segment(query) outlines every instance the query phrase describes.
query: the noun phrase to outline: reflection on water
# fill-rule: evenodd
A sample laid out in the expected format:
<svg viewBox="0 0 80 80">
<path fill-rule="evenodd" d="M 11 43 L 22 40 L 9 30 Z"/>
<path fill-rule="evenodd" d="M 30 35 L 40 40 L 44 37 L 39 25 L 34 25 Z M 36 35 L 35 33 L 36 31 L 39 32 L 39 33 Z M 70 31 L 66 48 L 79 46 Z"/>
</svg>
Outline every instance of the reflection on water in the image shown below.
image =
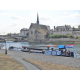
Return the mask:
<svg viewBox="0 0 80 80">
<path fill-rule="evenodd" d="M 23 46 L 33 46 L 31 45 L 36 46 L 51 45 L 68 45 L 68 43 L 35 43 L 23 42 L 16 42 L 8 41 L 6 42 L 7 48 L 8 50 L 9 46 L 20 47 L 21 48 Z M 75 56 L 73 57 L 77 58 L 80 58 L 80 43 L 75 43 L 73 48 L 68 48 L 66 49 L 72 51 L 76 54 L 74 54 Z M 5 49 L 5 45 L 4 47 L 2 48 Z M 4 46 L 5 44 L 5 42 L 4 44 L 3 42 Z M 53 48 L 56 49 L 56 47 Z M 1 42 L 0 44 L 2 44 Z M 69 44 L 70 44 L 70 43 L 69 42 Z"/>
</svg>

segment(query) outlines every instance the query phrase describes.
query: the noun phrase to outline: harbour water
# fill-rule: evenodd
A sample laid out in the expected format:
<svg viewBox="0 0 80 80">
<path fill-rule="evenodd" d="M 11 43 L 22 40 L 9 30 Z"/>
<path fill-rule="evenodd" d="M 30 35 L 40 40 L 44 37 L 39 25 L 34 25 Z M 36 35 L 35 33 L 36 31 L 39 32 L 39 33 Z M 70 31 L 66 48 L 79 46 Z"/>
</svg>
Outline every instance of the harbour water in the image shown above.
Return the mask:
<svg viewBox="0 0 80 80">
<path fill-rule="evenodd" d="M 8 50 L 10 46 L 18 47 L 22 48 L 22 46 L 38 46 L 51 45 L 68 45 L 68 43 L 35 43 L 23 42 L 16 42 L 10 41 L 6 41 L 6 45 Z M 74 58 L 80 58 L 80 43 L 75 43 L 73 48 L 67 48 L 67 50 L 73 51 L 75 54 Z M 1 44 L 5 45 L 5 43 L 0 43 Z M 54 49 L 57 49 L 57 47 L 54 47 Z M 5 49 L 5 46 L 2 48 Z M 69 42 L 69 44 L 70 44 L 70 43 Z"/>
</svg>

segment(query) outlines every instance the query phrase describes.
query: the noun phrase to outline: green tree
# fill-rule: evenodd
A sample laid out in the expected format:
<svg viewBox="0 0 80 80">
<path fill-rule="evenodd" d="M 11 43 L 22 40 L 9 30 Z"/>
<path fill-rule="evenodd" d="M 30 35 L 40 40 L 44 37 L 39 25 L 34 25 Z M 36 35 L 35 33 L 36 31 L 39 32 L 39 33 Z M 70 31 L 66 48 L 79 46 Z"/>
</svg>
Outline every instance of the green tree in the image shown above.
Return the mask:
<svg viewBox="0 0 80 80">
<path fill-rule="evenodd" d="M 7 36 L 11 36 L 11 33 L 8 33 Z"/>
<path fill-rule="evenodd" d="M 29 37 L 29 33 L 26 33 L 27 37 Z"/>
<path fill-rule="evenodd" d="M 76 39 L 78 39 L 78 36 L 76 36 Z"/>
<path fill-rule="evenodd" d="M 77 27 L 80 28 L 80 25 Z"/>
</svg>

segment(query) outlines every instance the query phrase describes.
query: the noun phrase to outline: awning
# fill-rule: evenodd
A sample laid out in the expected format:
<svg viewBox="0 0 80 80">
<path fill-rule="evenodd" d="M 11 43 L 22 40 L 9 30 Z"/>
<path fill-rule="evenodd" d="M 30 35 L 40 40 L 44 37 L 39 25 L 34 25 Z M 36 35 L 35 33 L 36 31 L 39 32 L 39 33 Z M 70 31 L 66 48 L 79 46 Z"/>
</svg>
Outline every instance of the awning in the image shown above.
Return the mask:
<svg viewBox="0 0 80 80">
<path fill-rule="evenodd" d="M 61 49 L 65 49 L 65 46 L 63 45 L 58 45 L 58 48 Z"/>
</svg>

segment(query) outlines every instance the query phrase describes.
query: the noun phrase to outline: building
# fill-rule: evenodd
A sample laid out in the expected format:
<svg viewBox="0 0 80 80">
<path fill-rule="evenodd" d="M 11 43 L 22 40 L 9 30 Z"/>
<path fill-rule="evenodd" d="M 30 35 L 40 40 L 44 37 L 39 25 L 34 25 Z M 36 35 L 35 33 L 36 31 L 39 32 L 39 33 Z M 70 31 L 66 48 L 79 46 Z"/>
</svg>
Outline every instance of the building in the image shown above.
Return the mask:
<svg viewBox="0 0 80 80">
<path fill-rule="evenodd" d="M 35 41 L 39 41 L 47 39 L 49 34 L 50 26 L 43 25 L 39 24 L 39 18 L 37 13 L 37 23 L 31 23 L 29 30 L 29 40 Z"/>
<path fill-rule="evenodd" d="M 20 35 L 15 33 L 14 34 L 10 34 L 11 36 L 12 37 L 16 37 Z"/>
<path fill-rule="evenodd" d="M 20 30 L 20 32 L 19 36 L 27 37 L 28 35 L 27 34 L 29 33 L 29 29 L 25 28 L 24 28 Z"/>
<path fill-rule="evenodd" d="M 80 28 L 73 28 L 73 36 L 76 37 L 76 36 L 80 37 Z"/>
<path fill-rule="evenodd" d="M 57 26 L 56 29 L 54 25 L 54 29 L 53 34 L 58 35 L 72 35 L 72 29 L 70 25 L 67 25 L 63 26 Z"/>
</svg>

